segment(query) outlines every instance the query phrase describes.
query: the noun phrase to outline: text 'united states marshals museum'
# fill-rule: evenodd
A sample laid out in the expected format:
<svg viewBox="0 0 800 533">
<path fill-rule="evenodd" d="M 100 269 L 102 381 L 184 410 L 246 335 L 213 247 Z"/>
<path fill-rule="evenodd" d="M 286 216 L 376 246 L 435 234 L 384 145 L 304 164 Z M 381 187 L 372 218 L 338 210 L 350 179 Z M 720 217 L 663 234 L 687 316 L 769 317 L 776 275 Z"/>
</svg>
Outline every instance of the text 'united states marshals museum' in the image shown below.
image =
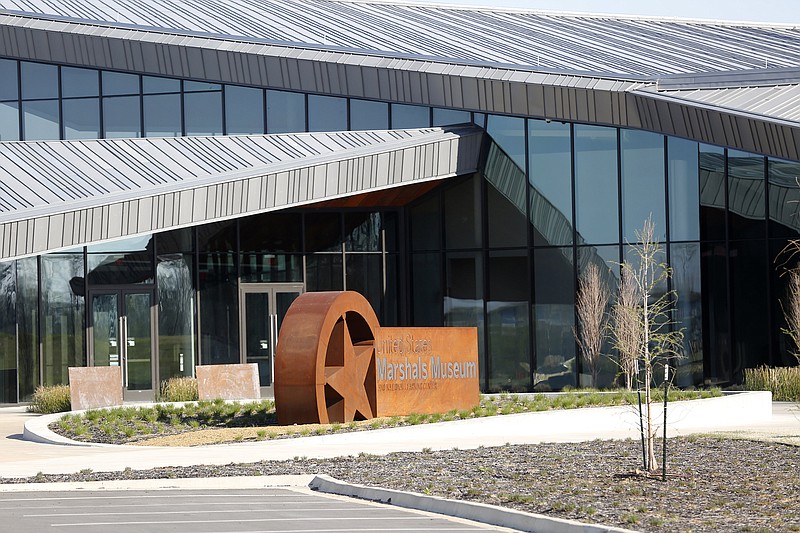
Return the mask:
<svg viewBox="0 0 800 533">
<path fill-rule="evenodd" d="M 37 385 L 66 383 L 68 366 L 123 366 L 127 398 L 152 397 L 162 379 L 193 374 L 198 364 L 258 362 L 263 387 L 270 385 L 276 334 L 289 304 L 303 291 L 354 290 L 366 295 L 384 326 L 477 326 L 482 390 L 555 390 L 588 383 L 574 340 L 576 284 L 589 264 L 599 265 L 612 291 L 644 220 L 651 214 L 673 276 L 663 289 L 677 292 L 676 321 L 686 334 L 677 385 L 737 384 L 744 368 L 795 361 L 781 328 L 787 284 L 781 250 L 800 235 L 800 28 L 793 26 L 335 0 L 53 0 L 0 0 L 0 404 L 27 400 Z M 610 385 L 617 369 L 607 360 L 600 385 Z"/>
</svg>

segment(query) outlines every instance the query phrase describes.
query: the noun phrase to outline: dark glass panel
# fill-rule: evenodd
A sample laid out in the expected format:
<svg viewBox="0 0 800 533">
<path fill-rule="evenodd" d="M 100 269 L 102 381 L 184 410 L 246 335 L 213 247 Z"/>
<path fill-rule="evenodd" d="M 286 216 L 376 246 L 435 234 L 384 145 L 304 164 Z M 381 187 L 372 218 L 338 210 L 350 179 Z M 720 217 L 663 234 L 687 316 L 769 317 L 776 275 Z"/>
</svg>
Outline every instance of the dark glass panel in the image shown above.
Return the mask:
<svg viewBox="0 0 800 533">
<path fill-rule="evenodd" d="M 62 105 L 62 109 L 64 128 L 64 139 L 95 139 L 100 138 L 100 119 L 99 98 L 85 98 L 83 99 L 63 100 Z"/>
<path fill-rule="evenodd" d="M 491 372 L 489 379 L 489 391 L 526 391 L 530 389 L 532 376 L 530 361 L 530 340 L 528 258 L 526 251 L 511 251 L 509 252 L 492 252 L 489 257 L 489 282 L 487 307 L 488 341 L 488 350 Z"/>
<path fill-rule="evenodd" d="M 268 90 L 266 94 L 267 102 L 267 133 L 302 132 L 306 131 L 306 120 L 305 95 L 301 93 Z"/>
<path fill-rule="evenodd" d="M 383 311 L 382 299 L 383 293 L 383 279 L 382 258 L 381 254 L 351 253 L 346 255 L 346 290 L 356 291 L 362 295 L 369 301 L 378 317 L 382 317 Z"/>
<path fill-rule="evenodd" d="M 668 176 L 670 223 L 670 237 L 671 241 L 690 240 L 700 240 L 700 200 L 698 166 L 698 143 L 674 137 L 668 137 Z"/>
<path fill-rule="evenodd" d="M 735 383 L 741 383 L 743 378 L 743 369 L 770 364 L 769 339 L 768 267 L 767 259 L 769 252 L 765 240 L 749 240 L 745 241 L 732 241 L 729 246 L 729 266 L 731 291 L 732 329 L 733 352 L 732 379 Z"/>
<path fill-rule="evenodd" d="M 727 262 L 727 253 L 724 243 L 720 242 L 701 243 L 701 268 L 702 308 L 704 347 L 706 370 L 705 383 L 711 385 L 730 383 L 734 373 L 731 351 L 729 313 Z"/>
<path fill-rule="evenodd" d="M 314 95 L 309 95 L 308 100 L 308 128 L 310 132 L 333 131 L 347 131 L 347 100 L 344 98 Z"/>
<path fill-rule="evenodd" d="M 535 245 L 571 245 L 573 240 L 572 211 L 572 175 L 571 132 L 570 125 L 566 123 L 537 120 L 528 120 L 529 148 L 530 220 L 534 230 L 533 240 Z"/>
<path fill-rule="evenodd" d="M 61 70 L 62 97 L 66 98 L 75 97 L 94 97 L 99 96 L 99 71 L 91 69 L 67 67 L 62 67 Z"/>
<path fill-rule="evenodd" d="M 22 99 L 39 99 L 58 98 L 58 71 L 56 65 L 50 65 L 23 61 L 21 64 L 21 75 Z"/>
<path fill-rule="evenodd" d="M 618 196 L 617 175 L 617 130 L 613 128 L 575 124 L 574 128 L 576 228 L 578 235 L 578 244 L 594 244 L 619 242 Z"/>
<path fill-rule="evenodd" d="M 16 100 L 18 97 L 18 86 L 17 63 L 16 61 L 5 59 L 0 59 L 0 100 Z"/>
<path fill-rule="evenodd" d="M 677 369 L 674 383 L 680 387 L 699 386 L 703 385 L 703 328 L 700 247 L 698 243 L 672 244 L 670 258 L 672 270 L 672 285 L 676 298 L 674 317 L 676 329 L 683 329 L 683 356 L 676 361 Z"/>
<path fill-rule="evenodd" d="M 163 95 L 146 95 L 143 100 L 144 104 L 144 135 L 147 137 L 176 137 L 182 135 L 181 116 L 181 98 L 179 94 L 165 94 Z"/>
<path fill-rule="evenodd" d="M 124 96 L 122 97 L 113 97 L 103 98 L 103 111 L 104 133 L 104 138 L 120 138 L 141 137 L 141 129 L 140 98 L 137 96 Z"/>
<path fill-rule="evenodd" d="M 58 140 L 60 136 L 59 127 L 59 102 L 56 100 L 41 100 L 37 101 L 22 102 L 23 118 L 23 132 L 24 140 Z"/>
<path fill-rule="evenodd" d="M 140 92 L 139 79 L 138 75 L 105 71 L 102 71 L 102 92 L 104 96 L 115 95 L 135 95 Z"/>
<path fill-rule="evenodd" d="M 384 102 L 379 102 L 364 100 L 350 99 L 350 129 L 354 131 L 369 130 L 389 130 L 388 104 Z"/>
<path fill-rule="evenodd" d="M 488 115 L 486 128 L 487 132 L 499 147 L 524 174 L 525 170 L 525 121 L 521 118 L 497 115 Z"/>
<path fill-rule="evenodd" d="M 83 254 L 50 254 L 41 257 L 42 335 L 43 385 L 68 384 L 68 368 L 86 366 L 84 343 L 84 331 L 85 301 L 82 282 L 74 291 L 73 280 L 81 280 L 84 273 L 84 265 Z"/>
<path fill-rule="evenodd" d="M 19 140 L 19 107 L 17 103 L 9 102 L 6 103 L 0 102 L 0 141 L 14 141 Z"/>
<path fill-rule="evenodd" d="M 442 126 L 469 123 L 471 119 L 470 114 L 468 111 L 457 110 L 453 109 L 433 108 L 433 117 L 432 126 Z"/>
<path fill-rule="evenodd" d="M 487 202 L 488 245 L 492 247 L 518 247 L 527 245 L 526 201 L 527 181 L 524 170 L 517 165 L 499 146 L 496 142 L 492 141 L 484 170 L 484 175 L 488 183 L 486 190 Z"/>
<path fill-rule="evenodd" d="M 36 256 L 16 261 L 17 277 L 16 300 L 18 331 L 18 359 L 19 401 L 28 401 L 33 393 L 36 386 L 40 384 L 39 365 L 38 307 L 38 264 Z"/>
<path fill-rule="evenodd" d="M 381 213 L 348 213 L 344 215 L 345 233 L 345 251 L 368 252 L 376 252 L 381 251 Z"/>
<path fill-rule="evenodd" d="M 699 166 L 700 200 L 700 235 L 702 240 L 720 240 L 725 238 L 725 165 L 724 149 L 710 145 L 700 144 L 698 160 Z"/>
<path fill-rule="evenodd" d="M 578 248 L 578 275 L 579 279 L 585 275 L 589 265 L 595 265 L 598 269 L 601 279 L 609 294 L 609 303 L 606 311 L 610 312 L 614 297 L 618 292 L 620 273 L 619 256 L 620 248 L 617 244 L 609 246 L 586 246 Z M 597 369 L 597 382 L 593 384 L 592 379 L 591 368 L 586 360 L 581 359 L 580 364 L 581 372 L 579 378 L 579 385 L 606 388 L 614 387 L 616 379 L 620 369 L 615 360 L 616 354 L 612 345 L 611 339 L 607 337 L 603 343 L 600 350 L 601 355 Z M 578 354 L 582 353 L 578 350 Z"/>
<path fill-rule="evenodd" d="M 486 118 L 486 114 L 482 113 L 473 113 L 473 120 L 472 118 L 473 123 L 481 127 L 485 127 Z"/>
<path fill-rule="evenodd" d="M 184 107 L 186 135 L 221 135 L 223 131 L 222 120 L 222 94 L 219 90 L 214 92 L 188 93 L 184 94 Z"/>
<path fill-rule="evenodd" d="M 384 296 L 384 312 L 382 317 L 379 317 L 381 324 L 391 328 L 399 325 L 399 285 L 399 280 L 401 275 L 399 271 L 399 254 L 385 254 L 386 284 Z"/>
<path fill-rule="evenodd" d="M 741 239 L 762 239 L 766 237 L 765 164 L 765 157 L 733 150 L 728 150 L 728 184 L 729 236 L 730 240 Z"/>
<path fill-rule="evenodd" d="M 202 81 L 194 81 L 184 80 L 184 92 L 193 92 L 216 91 L 221 91 L 222 87 L 220 84 Z"/>
<path fill-rule="evenodd" d="M 623 129 L 620 133 L 621 160 L 623 241 L 632 243 L 637 241 L 636 232 L 641 230 L 645 220 L 650 217 L 655 226 L 655 238 L 663 243 L 666 237 L 666 203 L 664 168 L 664 135 L 644 131 Z"/>
<path fill-rule="evenodd" d="M 87 263 L 89 285 L 118 285 L 138 283 L 152 283 L 154 278 L 153 249 L 152 236 L 144 236 L 90 246 L 89 245 Z"/>
<path fill-rule="evenodd" d="M 341 221 L 339 213 L 311 213 L 305 216 L 305 252 L 340 252 L 342 249 Z"/>
<path fill-rule="evenodd" d="M 444 217 L 445 241 L 447 249 L 467 249 L 480 247 L 482 240 L 480 180 L 476 174 L 457 185 L 444 190 Z M 432 238 L 428 247 L 432 250 L 435 246 Z M 423 222 L 417 233 L 422 233 Z"/>
<path fill-rule="evenodd" d="M 392 104 L 391 111 L 391 125 L 392 129 L 406 129 L 425 128 L 430 126 L 430 107 L 401 104 Z"/>
<path fill-rule="evenodd" d="M 158 321 L 159 377 L 160 381 L 179 376 L 193 376 L 196 357 L 195 302 L 193 229 L 182 229 L 156 234 L 157 265 L 156 270 L 156 281 L 158 289 Z"/>
<path fill-rule="evenodd" d="M 575 318 L 574 303 L 574 272 L 572 248 L 541 248 L 534 251 L 534 294 L 533 315 L 535 327 L 536 357 L 536 371 L 534 375 L 534 389 L 538 391 L 560 390 L 567 386 L 575 386 L 577 373 L 575 343 L 573 332 Z"/>
<path fill-rule="evenodd" d="M 262 89 L 225 85 L 225 109 L 226 131 L 228 135 L 247 134 L 261 134 L 265 132 L 264 121 L 264 94 Z"/>
<path fill-rule="evenodd" d="M 771 303 L 772 319 L 773 323 L 771 332 L 773 345 L 772 359 L 768 364 L 775 367 L 792 366 L 798 363 L 794 354 L 800 351 L 800 346 L 796 346 L 792 340 L 785 332 L 788 327 L 785 310 L 789 310 L 790 295 L 788 270 L 800 267 L 800 256 L 792 254 L 793 247 L 787 247 L 788 242 L 784 240 L 773 240 L 769 242 L 770 248 L 770 276 L 773 297 Z"/>
<path fill-rule="evenodd" d="M 443 296 L 441 268 L 441 256 L 437 253 L 424 253 L 422 254 L 412 254 L 411 259 L 411 275 L 412 319 L 411 323 L 415 326 L 442 326 L 442 300 Z"/>
<path fill-rule="evenodd" d="M 796 239 L 800 238 L 800 181 L 800 162 L 786 161 L 770 158 L 769 163 L 769 224 L 770 238 Z"/>
<path fill-rule="evenodd" d="M 199 252 L 199 286 L 200 320 L 200 351 L 202 364 L 226 364 L 239 362 L 238 301 L 237 275 L 236 228 L 236 221 L 230 221 L 199 226 L 197 230 L 197 248 Z"/>
<path fill-rule="evenodd" d="M 399 237 L 400 224 L 399 217 L 397 212 L 390 211 L 382 214 L 383 218 L 385 241 L 385 250 L 389 252 L 395 252 L 399 251 L 400 235 Z"/>
<path fill-rule="evenodd" d="M 343 275 L 342 254 L 311 254 L 306 256 L 306 291 L 314 291 L 343 290 Z"/>
<path fill-rule="evenodd" d="M 16 271 L 14 262 L 0 262 L 0 403 L 17 403 L 17 382 L 16 311 Z"/>
<path fill-rule="evenodd" d="M 302 223 L 300 214 L 275 213 L 243 218 L 240 222 L 240 240 L 243 282 L 279 282 L 302 281 L 302 238 Z"/>
<path fill-rule="evenodd" d="M 410 243 L 412 250 L 438 250 L 441 246 L 441 235 L 440 222 L 441 215 L 439 202 L 440 198 L 438 195 L 434 195 L 409 209 L 410 225 L 410 230 L 411 234 Z"/>
<path fill-rule="evenodd" d="M 152 293 L 146 292 L 144 293 L 129 293 L 123 294 L 123 306 L 126 319 L 126 329 L 125 334 L 127 343 L 125 360 L 127 375 L 127 390 L 153 390 L 152 364 L 153 355 Z"/>
<path fill-rule="evenodd" d="M 144 94 L 167 93 L 176 93 L 180 92 L 180 80 L 168 78 L 147 76 L 142 76 L 142 85 Z"/>
<path fill-rule="evenodd" d="M 484 299 L 484 288 L 483 261 L 481 252 L 446 253 L 446 285 L 443 302 L 444 314 L 444 325 L 452 327 L 464 326 L 478 328 L 479 371 L 481 376 L 486 376 L 485 354 Z M 434 294 L 436 298 L 440 301 L 441 296 Z M 438 302 L 433 309 L 438 309 Z"/>
<path fill-rule="evenodd" d="M 270 309 L 270 292 L 248 292 L 243 294 L 244 316 L 242 326 L 244 330 L 244 349 L 247 363 L 256 364 L 258 368 L 259 382 L 260 386 L 269 386 L 272 380 L 272 375 L 271 353 L 273 348 L 270 344 L 272 341 L 272 320 L 275 310 Z M 287 296 L 287 293 L 277 293 L 275 297 Z"/>
</svg>

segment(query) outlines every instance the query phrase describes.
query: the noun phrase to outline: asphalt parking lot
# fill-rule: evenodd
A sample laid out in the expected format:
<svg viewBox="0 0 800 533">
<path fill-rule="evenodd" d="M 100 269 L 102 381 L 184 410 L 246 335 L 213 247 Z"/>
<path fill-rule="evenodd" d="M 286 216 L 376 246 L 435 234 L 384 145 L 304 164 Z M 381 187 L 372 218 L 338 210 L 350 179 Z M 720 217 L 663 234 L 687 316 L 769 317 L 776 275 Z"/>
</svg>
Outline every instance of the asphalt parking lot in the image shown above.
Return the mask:
<svg viewBox="0 0 800 533">
<path fill-rule="evenodd" d="M 0 493 L 0 529 L 17 533 L 52 531 L 62 533 L 84 533 L 113 531 L 117 533 L 138 532 L 246 533 L 265 532 L 319 533 L 332 532 L 421 532 L 425 531 L 472 532 L 498 529 L 455 519 L 373 503 L 328 496 L 297 490 L 271 488 L 248 490 L 180 490 L 29 492 Z"/>
</svg>

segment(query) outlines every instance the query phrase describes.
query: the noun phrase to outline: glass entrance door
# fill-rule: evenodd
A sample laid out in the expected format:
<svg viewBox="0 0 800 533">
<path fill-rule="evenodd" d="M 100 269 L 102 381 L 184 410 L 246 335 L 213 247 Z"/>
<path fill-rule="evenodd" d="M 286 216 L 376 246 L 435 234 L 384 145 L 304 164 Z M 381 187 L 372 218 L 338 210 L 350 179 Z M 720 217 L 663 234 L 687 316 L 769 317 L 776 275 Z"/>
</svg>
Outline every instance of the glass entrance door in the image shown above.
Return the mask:
<svg viewBox="0 0 800 533">
<path fill-rule="evenodd" d="M 124 400 L 152 400 L 154 396 L 152 383 L 156 382 L 153 362 L 155 351 L 153 292 L 139 289 L 127 289 L 94 291 L 90 292 L 91 306 L 91 326 L 92 330 L 90 351 L 94 366 L 120 366 L 122 370 Z"/>
<path fill-rule="evenodd" d="M 262 387 L 272 386 L 275 350 L 279 331 L 286 313 L 291 304 L 303 291 L 303 286 L 299 284 L 242 284 L 240 298 L 241 304 L 241 334 L 240 345 L 244 347 L 244 362 L 257 364 L 259 369 L 260 383 Z"/>
</svg>

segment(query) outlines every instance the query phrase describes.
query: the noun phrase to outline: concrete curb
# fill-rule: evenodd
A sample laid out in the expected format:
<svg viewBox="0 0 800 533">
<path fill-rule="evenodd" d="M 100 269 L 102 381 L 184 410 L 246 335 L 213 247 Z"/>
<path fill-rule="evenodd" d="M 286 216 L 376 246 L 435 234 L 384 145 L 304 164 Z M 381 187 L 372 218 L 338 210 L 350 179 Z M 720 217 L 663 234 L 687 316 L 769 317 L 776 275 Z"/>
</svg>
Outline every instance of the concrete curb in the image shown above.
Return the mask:
<svg viewBox="0 0 800 533">
<path fill-rule="evenodd" d="M 307 490 L 310 482 L 314 479 L 314 474 L 304 475 L 244 476 L 208 478 L 185 478 L 141 480 L 125 480 L 41 483 L 7 484 L 0 484 L 0 493 L 19 492 L 88 491 L 169 490 L 174 489 L 197 490 L 243 489 L 276 488 L 291 488 Z"/>
<path fill-rule="evenodd" d="M 325 475 L 316 475 L 308 486 L 313 490 L 326 493 L 359 498 L 405 508 L 435 513 L 531 533 L 636 533 L 631 530 L 602 525 L 586 524 L 580 522 L 544 516 L 480 503 L 459 501 L 421 494 L 388 489 L 374 488 L 361 485 L 345 483 Z"/>
</svg>

